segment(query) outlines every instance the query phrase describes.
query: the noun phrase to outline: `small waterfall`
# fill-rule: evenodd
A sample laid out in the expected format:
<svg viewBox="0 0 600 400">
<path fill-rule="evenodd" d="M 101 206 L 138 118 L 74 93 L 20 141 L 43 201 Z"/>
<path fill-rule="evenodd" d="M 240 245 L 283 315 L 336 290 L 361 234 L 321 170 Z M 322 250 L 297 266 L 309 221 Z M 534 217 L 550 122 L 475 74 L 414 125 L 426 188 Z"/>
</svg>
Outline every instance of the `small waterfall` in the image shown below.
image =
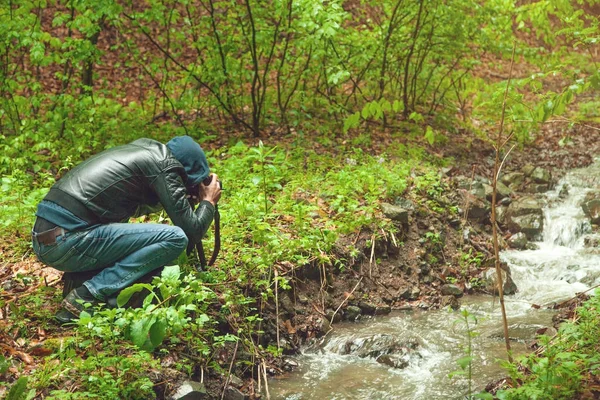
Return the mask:
<svg viewBox="0 0 600 400">
<path fill-rule="evenodd" d="M 592 232 L 592 228 L 582 209 L 582 204 L 587 193 L 600 189 L 600 162 L 596 161 L 591 167 L 571 171 L 556 185 L 556 189 L 547 193 L 545 197 L 547 205 L 544 211 L 544 229 L 542 241 L 536 243 L 538 250 L 519 251 L 513 250 L 504 251 L 501 255 L 502 259 L 507 262 L 511 269 L 513 278 L 520 291 L 511 299 L 522 302 L 521 306 L 515 305 L 512 311 L 519 312 L 531 304 L 546 305 L 575 296 L 579 292 L 585 291 L 600 281 L 600 252 L 592 248 L 587 248 L 585 244 L 596 237 Z M 506 297 L 509 302 L 512 297 Z"/>
</svg>

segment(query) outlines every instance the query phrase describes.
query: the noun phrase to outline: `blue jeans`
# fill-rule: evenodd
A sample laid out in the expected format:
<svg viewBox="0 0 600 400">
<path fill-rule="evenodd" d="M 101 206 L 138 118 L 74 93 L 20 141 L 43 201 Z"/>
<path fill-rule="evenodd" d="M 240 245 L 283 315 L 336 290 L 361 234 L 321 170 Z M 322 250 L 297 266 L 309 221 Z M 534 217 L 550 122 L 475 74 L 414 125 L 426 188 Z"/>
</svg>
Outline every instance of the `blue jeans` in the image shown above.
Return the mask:
<svg viewBox="0 0 600 400">
<path fill-rule="evenodd" d="M 187 246 L 188 240 L 183 230 L 179 227 L 160 224 L 146 224 L 115 223 L 104 225 L 97 225 L 85 230 L 70 232 L 58 237 L 55 244 L 47 245 L 39 244 L 34 238 L 33 248 L 40 261 L 59 270 L 67 272 L 78 272 L 98 270 L 98 274 L 84 284 L 94 297 L 102 301 L 130 285 L 146 274 L 175 260 Z"/>
</svg>

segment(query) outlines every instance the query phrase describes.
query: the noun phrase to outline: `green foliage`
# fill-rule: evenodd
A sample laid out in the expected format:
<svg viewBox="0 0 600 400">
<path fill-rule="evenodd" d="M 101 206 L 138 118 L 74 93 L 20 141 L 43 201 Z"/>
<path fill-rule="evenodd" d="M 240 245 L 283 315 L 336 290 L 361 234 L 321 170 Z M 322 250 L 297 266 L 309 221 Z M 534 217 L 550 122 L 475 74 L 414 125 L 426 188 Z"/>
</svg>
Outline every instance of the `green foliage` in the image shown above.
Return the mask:
<svg viewBox="0 0 600 400">
<path fill-rule="evenodd" d="M 152 285 L 139 283 L 122 290 L 117 299 L 118 307 L 124 306 L 134 294 L 146 289 L 150 293 L 145 297 L 142 307 L 134 309 L 128 308 L 109 309 L 100 311 L 91 316 L 83 311 L 79 320 L 79 326 L 83 334 L 90 337 L 99 337 L 105 340 L 115 340 L 120 337 L 128 338 L 139 348 L 151 351 L 162 344 L 165 337 L 178 335 L 185 329 L 202 329 L 206 325 L 210 325 L 210 319 L 205 312 L 208 305 L 214 297 L 214 293 L 207 288 L 191 273 L 182 278 L 179 266 L 169 266 L 164 268 L 160 278 L 156 278 Z"/>
<path fill-rule="evenodd" d="M 475 330 L 478 322 L 476 316 L 465 309 L 460 310 L 460 318 L 455 321 L 454 324 L 462 324 L 465 329 L 466 344 L 464 347 L 464 356 L 456 360 L 459 369 L 450 373 L 449 378 L 462 377 L 467 380 L 468 390 L 466 397 L 468 399 L 487 398 L 485 394 L 473 394 L 472 382 L 473 380 L 472 365 L 474 357 L 473 356 L 473 339 L 480 334 Z"/>
<path fill-rule="evenodd" d="M 496 396 L 501 400 L 518 399 L 571 399 L 584 388 L 583 382 L 587 379 L 585 374 L 594 373 L 600 366 L 597 338 L 600 333 L 600 328 L 597 323 L 600 304 L 600 292 L 596 291 L 595 295 L 577 310 L 577 318 L 570 322 L 566 322 L 561 325 L 557 335 L 553 338 L 544 335 L 539 337 L 540 346 L 545 350 L 541 353 L 535 353 L 522 357 L 514 364 L 506 364 L 507 369 L 514 381 L 523 382 L 520 386 L 514 389 L 499 391 Z"/>
<path fill-rule="evenodd" d="M 27 386 L 29 378 L 26 376 L 21 376 L 12 386 L 6 395 L 5 400 L 28 400 L 32 399 L 35 395 L 35 390 L 27 392 Z"/>
</svg>

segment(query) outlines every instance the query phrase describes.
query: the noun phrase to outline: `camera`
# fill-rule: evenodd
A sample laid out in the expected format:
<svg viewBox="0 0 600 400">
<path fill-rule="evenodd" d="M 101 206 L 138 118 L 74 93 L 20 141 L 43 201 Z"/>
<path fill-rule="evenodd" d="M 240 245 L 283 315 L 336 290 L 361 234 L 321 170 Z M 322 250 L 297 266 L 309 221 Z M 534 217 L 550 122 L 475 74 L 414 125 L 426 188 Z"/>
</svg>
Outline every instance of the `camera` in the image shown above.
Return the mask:
<svg viewBox="0 0 600 400">
<path fill-rule="evenodd" d="M 204 179 L 202 183 L 206 186 L 208 186 L 212 181 L 214 175 L 209 175 L 208 177 Z M 219 188 L 222 189 L 222 182 L 219 180 L 218 179 Z"/>
</svg>

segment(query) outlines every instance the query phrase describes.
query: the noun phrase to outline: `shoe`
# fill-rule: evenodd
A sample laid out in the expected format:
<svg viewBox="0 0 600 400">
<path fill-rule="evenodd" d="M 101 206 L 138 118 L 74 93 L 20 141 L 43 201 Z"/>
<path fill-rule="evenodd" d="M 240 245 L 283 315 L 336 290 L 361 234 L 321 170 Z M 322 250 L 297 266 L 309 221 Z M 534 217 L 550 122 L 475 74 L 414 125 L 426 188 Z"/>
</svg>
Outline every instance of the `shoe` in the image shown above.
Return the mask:
<svg viewBox="0 0 600 400">
<path fill-rule="evenodd" d="M 84 286 L 81 286 L 70 291 L 61 303 L 62 308 L 55 314 L 55 318 L 59 323 L 63 324 L 71 322 L 76 319 L 78 319 L 81 312 L 85 310 L 89 313 L 93 315 L 93 309 L 102 303 L 101 301 L 92 296 L 88 289 Z"/>
</svg>

